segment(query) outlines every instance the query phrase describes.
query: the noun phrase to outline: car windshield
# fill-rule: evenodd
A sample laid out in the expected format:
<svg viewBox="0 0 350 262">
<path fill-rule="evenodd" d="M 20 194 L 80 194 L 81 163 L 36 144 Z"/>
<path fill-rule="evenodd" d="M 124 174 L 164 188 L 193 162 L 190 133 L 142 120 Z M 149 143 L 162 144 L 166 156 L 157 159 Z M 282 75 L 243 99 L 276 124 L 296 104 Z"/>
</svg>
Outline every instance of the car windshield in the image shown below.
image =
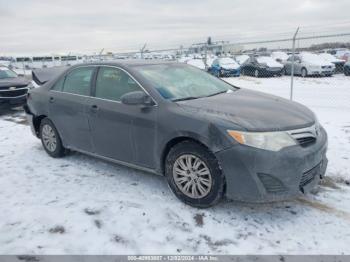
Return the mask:
<svg viewBox="0 0 350 262">
<path fill-rule="evenodd" d="M 144 65 L 135 67 L 136 70 L 146 79 L 151 82 L 160 94 L 166 99 L 174 101 L 193 99 L 215 95 L 221 93 L 230 92 L 237 89 L 223 81 L 201 70 L 190 66 L 178 64 L 162 64 L 158 65 Z"/>
<path fill-rule="evenodd" d="M 237 64 L 233 59 L 229 58 L 223 58 L 219 60 L 219 63 L 222 65 L 237 65 Z"/>
<path fill-rule="evenodd" d="M 259 63 L 276 63 L 276 62 L 273 58 L 265 56 L 261 56 L 263 57 L 258 57 L 256 58 Z"/>
<path fill-rule="evenodd" d="M 325 59 L 329 61 L 335 60 L 335 57 L 333 55 L 326 53 L 321 53 L 320 56 Z"/>
<path fill-rule="evenodd" d="M 0 79 L 13 78 L 14 78 L 18 77 L 16 73 L 12 71 L 7 68 L 1 68 L 0 66 Z"/>
<path fill-rule="evenodd" d="M 324 61 L 324 59 L 320 56 L 316 54 L 310 53 L 302 53 L 301 56 L 304 61 L 312 63 L 318 63 L 316 64 L 323 63 Z"/>
</svg>

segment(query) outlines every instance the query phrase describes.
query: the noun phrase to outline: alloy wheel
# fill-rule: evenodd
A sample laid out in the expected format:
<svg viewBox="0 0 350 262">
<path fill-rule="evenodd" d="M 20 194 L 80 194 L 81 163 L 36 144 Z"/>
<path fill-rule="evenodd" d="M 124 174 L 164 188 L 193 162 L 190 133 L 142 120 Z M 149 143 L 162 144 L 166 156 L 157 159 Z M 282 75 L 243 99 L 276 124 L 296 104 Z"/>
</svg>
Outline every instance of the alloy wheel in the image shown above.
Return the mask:
<svg viewBox="0 0 350 262">
<path fill-rule="evenodd" d="M 212 179 L 210 171 L 206 164 L 198 157 L 194 155 L 190 154 L 185 154 L 178 157 L 173 166 L 173 177 L 176 185 L 180 191 L 188 197 L 197 199 L 205 197 L 210 191 L 212 187 Z"/>
<path fill-rule="evenodd" d="M 46 124 L 42 127 L 42 131 L 41 136 L 45 147 L 48 151 L 53 152 L 56 150 L 57 144 L 57 140 L 55 132 L 51 126 Z"/>
<path fill-rule="evenodd" d="M 259 77 L 259 71 L 256 69 L 254 73 L 255 77 Z"/>
<path fill-rule="evenodd" d="M 301 72 L 302 77 L 306 77 L 307 76 L 307 72 L 305 68 L 303 68 Z"/>
</svg>

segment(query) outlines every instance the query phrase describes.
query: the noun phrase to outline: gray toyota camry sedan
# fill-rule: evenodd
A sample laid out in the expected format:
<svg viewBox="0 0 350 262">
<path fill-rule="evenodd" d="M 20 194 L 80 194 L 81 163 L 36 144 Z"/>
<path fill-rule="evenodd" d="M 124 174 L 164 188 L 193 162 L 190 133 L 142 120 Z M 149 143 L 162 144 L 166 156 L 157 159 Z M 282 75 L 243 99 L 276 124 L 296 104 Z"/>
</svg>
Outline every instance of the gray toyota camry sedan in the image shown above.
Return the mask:
<svg viewBox="0 0 350 262">
<path fill-rule="evenodd" d="M 29 91 L 25 108 L 34 133 L 41 141 L 46 152 L 53 157 L 63 157 L 68 150 L 77 151 L 109 161 L 165 176 L 171 189 L 180 200 L 195 207 L 208 207 L 217 203 L 225 196 L 230 199 L 253 202 L 273 201 L 296 197 L 311 190 L 325 174 L 327 163 L 326 153 L 327 147 L 327 134 L 318 122 L 314 113 L 303 105 L 278 97 L 233 86 L 207 73 L 188 65 L 171 62 L 122 61 L 118 62 L 86 64 L 65 68 L 52 69 L 45 72 L 33 72 L 33 77 L 41 86 Z"/>
</svg>

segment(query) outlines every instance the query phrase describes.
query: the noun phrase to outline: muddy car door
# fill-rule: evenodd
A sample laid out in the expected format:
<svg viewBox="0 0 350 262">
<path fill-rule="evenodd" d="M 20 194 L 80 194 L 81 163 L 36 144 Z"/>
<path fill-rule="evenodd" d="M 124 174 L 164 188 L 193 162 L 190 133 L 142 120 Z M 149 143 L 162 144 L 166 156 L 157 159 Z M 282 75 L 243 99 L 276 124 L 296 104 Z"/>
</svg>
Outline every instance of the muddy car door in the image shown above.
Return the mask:
<svg viewBox="0 0 350 262">
<path fill-rule="evenodd" d="M 90 66 L 82 66 L 74 69 L 60 79 L 53 87 L 50 91 L 49 100 L 49 117 L 55 125 L 60 135 L 65 146 L 69 148 L 90 152 L 91 152 L 92 148 L 91 138 L 86 111 L 86 107 L 87 99 L 90 95 L 91 91 L 91 84 L 96 67 Z"/>
</svg>

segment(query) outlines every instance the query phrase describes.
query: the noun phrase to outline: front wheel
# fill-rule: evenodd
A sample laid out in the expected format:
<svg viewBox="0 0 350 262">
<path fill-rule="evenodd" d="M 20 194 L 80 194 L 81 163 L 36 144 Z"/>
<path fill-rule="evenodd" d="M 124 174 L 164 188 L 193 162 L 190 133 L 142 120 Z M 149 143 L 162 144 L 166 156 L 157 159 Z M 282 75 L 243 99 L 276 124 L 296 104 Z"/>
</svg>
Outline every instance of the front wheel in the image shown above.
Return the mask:
<svg viewBox="0 0 350 262">
<path fill-rule="evenodd" d="M 176 196 L 182 201 L 187 204 L 195 207 L 206 208 L 216 204 L 222 199 L 224 192 L 225 179 L 219 167 L 218 161 L 212 153 L 205 147 L 197 143 L 190 141 L 184 141 L 174 146 L 170 151 L 167 157 L 165 165 L 165 171 L 169 186 Z"/>
<path fill-rule="evenodd" d="M 63 147 L 61 139 L 54 125 L 48 118 L 44 118 L 41 122 L 40 127 L 40 136 L 42 143 L 43 146 L 45 150 L 51 157 L 58 158 L 63 156 L 65 152 L 65 148 Z"/>
</svg>

